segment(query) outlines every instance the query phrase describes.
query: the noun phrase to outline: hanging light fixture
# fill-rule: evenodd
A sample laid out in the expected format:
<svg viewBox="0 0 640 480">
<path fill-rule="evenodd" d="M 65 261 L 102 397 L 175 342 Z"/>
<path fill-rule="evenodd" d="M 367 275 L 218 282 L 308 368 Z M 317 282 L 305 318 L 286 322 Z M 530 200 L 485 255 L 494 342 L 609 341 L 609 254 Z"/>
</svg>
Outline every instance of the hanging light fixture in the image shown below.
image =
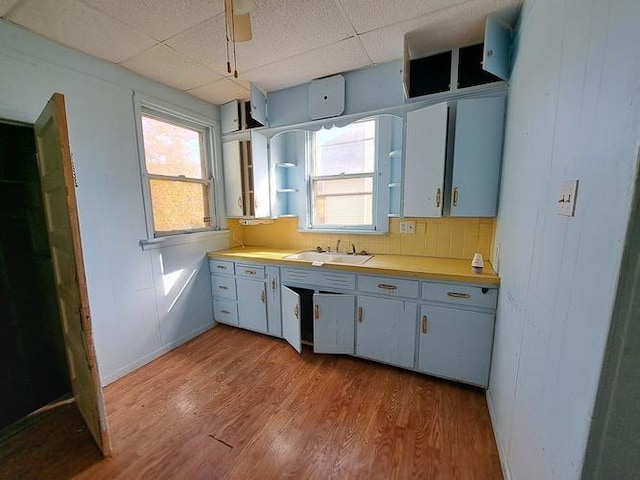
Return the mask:
<svg viewBox="0 0 640 480">
<path fill-rule="evenodd" d="M 227 72 L 231 73 L 230 49 L 229 48 L 231 41 L 234 68 L 233 73 L 235 78 L 238 78 L 237 68 L 236 47 L 236 42 L 245 42 L 252 39 L 251 25 L 249 13 L 255 8 L 255 3 L 251 0 L 225 0 L 225 19 L 226 35 L 227 57 Z"/>
</svg>

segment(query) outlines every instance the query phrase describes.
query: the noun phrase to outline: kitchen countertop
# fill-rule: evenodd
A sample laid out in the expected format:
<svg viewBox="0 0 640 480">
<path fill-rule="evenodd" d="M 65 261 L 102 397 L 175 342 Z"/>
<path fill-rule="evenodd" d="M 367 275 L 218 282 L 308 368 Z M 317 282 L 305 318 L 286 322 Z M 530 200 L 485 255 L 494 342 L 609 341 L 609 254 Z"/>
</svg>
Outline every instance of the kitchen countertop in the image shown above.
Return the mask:
<svg viewBox="0 0 640 480">
<path fill-rule="evenodd" d="M 470 264 L 471 260 L 387 254 L 375 254 L 372 258 L 362 265 L 339 265 L 326 263 L 321 266 L 314 268 L 350 271 L 358 273 L 392 275 L 428 279 L 463 282 L 478 284 L 499 285 L 500 279 L 493 269 L 489 261 L 485 260 L 485 266 L 482 274 L 472 272 Z M 248 260 L 294 267 L 312 267 L 311 262 L 283 258 L 288 255 L 299 253 L 299 250 L 280 249 L 265 247 L 245 246 L 220 251 L 208 252 L 207 256 L 212 259 L 231 260 L 237 261 Z"/>
</svg>

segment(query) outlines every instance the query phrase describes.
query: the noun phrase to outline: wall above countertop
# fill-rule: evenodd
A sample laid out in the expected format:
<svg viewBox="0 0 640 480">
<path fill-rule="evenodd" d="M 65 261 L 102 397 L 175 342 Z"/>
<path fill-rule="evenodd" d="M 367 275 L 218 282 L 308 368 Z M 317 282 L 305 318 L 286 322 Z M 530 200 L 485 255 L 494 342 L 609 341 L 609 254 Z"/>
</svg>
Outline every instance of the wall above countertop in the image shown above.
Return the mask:
<svg viewBox="0 0 640 480">
<path fill-rule="evenodd" d="M 313 249 L 317 246 L 334 248 L 339 238 L 342 248 L 350 248 L 352 242 L 359 251 L 365 250 L 370 253 L 379 254 L 397 254 L 446 258 L 471 259 L 474 253 L 479 252 L 487 259 L 491 258 L 496 221 L 492 218 L 415 218 L 416 226 L 416 234 L 400 234 L 400 218 L 390 218 L 389 233 L 385 235 L 308 233 L 298 231 L 298 218 L 282 218 L 268 224 L 246 226 L 240 225 L 238 219 L 228 219 L 228 228 L 233 232 L 231 246 L 239 246 L 241 241 L 246 246 L 260 246 L 276 248 L 288 248 L 296 250 Z"/>
</svg>

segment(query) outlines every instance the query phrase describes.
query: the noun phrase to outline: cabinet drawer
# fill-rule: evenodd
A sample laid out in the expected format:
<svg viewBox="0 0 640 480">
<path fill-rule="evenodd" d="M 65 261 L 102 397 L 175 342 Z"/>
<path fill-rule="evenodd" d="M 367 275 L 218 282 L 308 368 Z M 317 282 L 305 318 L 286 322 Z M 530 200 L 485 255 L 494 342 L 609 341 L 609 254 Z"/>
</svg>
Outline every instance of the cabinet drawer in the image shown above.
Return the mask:
<svg viewBox="0 0 640 480">
<path fill-rule="evenodd" d="M 281 271 L 281 280 L 283 284 L 296 283 L 308 284 L 312 285 L 316 284 L 316 272 L 311 270 L 305 269 L 298 269 L 282 268 Z"/>
<path fill-rule="evenodd" d="M 385 277 L 369 276 L 360 276 L 358 290 L 362 292 L 368 292 L 397 297 L 418 298 L 419 281 L 416 281 Z"/>
<path fill-rule="evenodd" d="M 319 277 L 319 286 L 324 287 L 331 287 L 349 290 L 355 290 L 355 274 L 349 274 L 329 272 L 320 272 Z"/>
<path fill-rule="evenodd" d="M 234 262 L 228 261 L 209 259 L 209 265 L 210 271 L 212 274 L 235 275 Z"/>
<path fill-rule="evenodd" d="M 236 267 L 236 275 L 239 277 L 243 277 L 261 279 L 265 278 L 265 271 L 264 266 L 258 266 L 238 264 Z"/>
<path fill-rule="evenodd" d="M 218 298 L 214 298 L 213 303 L 213 307 L 214 317 L 215 321 L 231 325 L 238 326 L 238 321 L 237 304 L 235 301 L 224 299 Z"/>
<path fill-rule="evenodd" d="M 495 309 L 497 302 L 497 289 L 494 288 L 447 284 L 424 282 L 422 290 L 422 299 L 430 301 L 454 304 L 462 306 L 463 305 Z"/>
<path fill-rule="evenodd" d="M 212 293 L 214 297 L 218 297 L 236 300 L 236 287 L 235 278 L 216 275 L 212 275 L 211 277 Z"/>
</svg>

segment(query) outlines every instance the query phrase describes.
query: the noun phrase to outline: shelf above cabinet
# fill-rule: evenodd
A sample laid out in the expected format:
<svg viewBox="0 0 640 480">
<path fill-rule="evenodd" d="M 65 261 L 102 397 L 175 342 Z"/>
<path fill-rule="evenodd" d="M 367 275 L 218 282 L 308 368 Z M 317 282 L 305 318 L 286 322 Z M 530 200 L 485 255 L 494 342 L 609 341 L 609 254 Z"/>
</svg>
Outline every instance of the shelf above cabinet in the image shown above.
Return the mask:
<svg viewBox="0 0 640 480">
<path fill-rule="evenodd" d="M 282 162 L 280 163 L 276 163 L 275 166 L 281 168 L 294 168 L 298 166 L 294 163 L 288 162 Z"/>
<path fill-rule="evenodd" d="M 282 189 L 277 189 L 277 192 L 280 193 L 293 193 L 298 191 L 297 189 L 291 188 L 280 188 Z"/>
</svg>

